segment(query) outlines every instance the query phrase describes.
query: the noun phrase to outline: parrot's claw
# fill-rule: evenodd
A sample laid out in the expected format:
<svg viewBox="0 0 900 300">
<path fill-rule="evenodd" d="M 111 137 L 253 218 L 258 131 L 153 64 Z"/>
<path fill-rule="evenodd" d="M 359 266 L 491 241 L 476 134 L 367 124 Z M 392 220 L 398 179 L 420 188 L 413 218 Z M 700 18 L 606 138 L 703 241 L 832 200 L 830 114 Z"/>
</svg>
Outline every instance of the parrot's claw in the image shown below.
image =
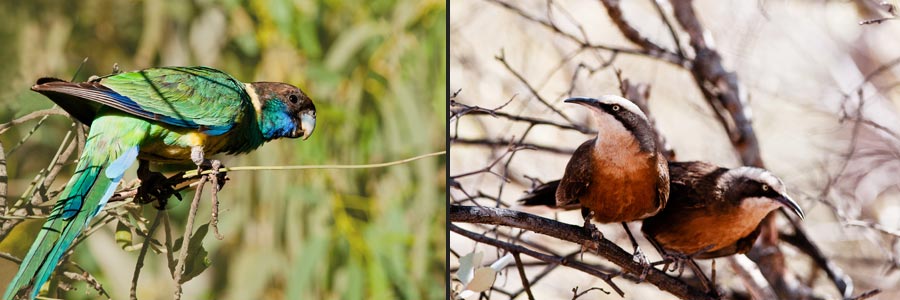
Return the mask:
<svg viewBox="0 0 900 300">
<path fill-rule="evenodd" d="M 211 171 L 210 175 L 214 176 L 216 179 L 215 183 L 217 184 L 216 190 L 218 191 L 222 189 L 224 185 L 229 178 L 227 176 L 227 172 L 222 172 L 218 171 L 222 168 L 225 168 L 221 161 L 217 160 L 207 160 L 201 167 L 201 169 L 207 169 Z M 209 179 L 212 181 L 212 178 Z"/>
<path fill-rule="evenodd" d="M 191 152 L 190 156 L 192 161 L 198 166 L 198 174 L 206 170 L 210 170 L 212 175 L 216 176 L 217 180 L 217 191 L 222 189 L 227 179 L 228 179 L 225 172 L 219 172 L 219 169 L 224 167 L 219 160 L 209 160 L 204 157 L 204 151 L 202 146 L 195 146 L 191 148 Z"/>
<path fill-rule="evenodd" d="M 138 173 L 138 177 L 141 181 L 141 185 L 138 188 L 135 197 L 135 202 L 139 204 L 147 204 L 157 200 L 156 208 L 161 210 L 165 209 L 169 198 L 174 195 L 180 201 L 182 200 L 181 195 L 175 189 L 175 185 L 184 181 L 183 176 L 183 172 L 177 174 L 169 178 L 158 172 L 153 172 L 149 170 L 149 162 L 141 160 L 139 164 Z"/>
</svg>

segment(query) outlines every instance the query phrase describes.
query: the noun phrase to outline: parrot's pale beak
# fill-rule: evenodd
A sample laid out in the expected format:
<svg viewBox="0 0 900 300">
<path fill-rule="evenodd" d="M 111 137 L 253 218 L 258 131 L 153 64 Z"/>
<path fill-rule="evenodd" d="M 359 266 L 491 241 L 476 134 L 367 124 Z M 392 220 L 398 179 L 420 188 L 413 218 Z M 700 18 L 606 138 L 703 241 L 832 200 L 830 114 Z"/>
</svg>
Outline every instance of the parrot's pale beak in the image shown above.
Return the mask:
<svg viewBox="0 0 900 300">
<path fill-rule="evenodd" d="M 301 126 L 300 126 L 302 133 L 302 137 L 301 135 L 302 140 L 307 140 L 313 132 L 315 127 L 316 121 L 315 111 L 306 111 L 301 114 Z"/>
</svg>

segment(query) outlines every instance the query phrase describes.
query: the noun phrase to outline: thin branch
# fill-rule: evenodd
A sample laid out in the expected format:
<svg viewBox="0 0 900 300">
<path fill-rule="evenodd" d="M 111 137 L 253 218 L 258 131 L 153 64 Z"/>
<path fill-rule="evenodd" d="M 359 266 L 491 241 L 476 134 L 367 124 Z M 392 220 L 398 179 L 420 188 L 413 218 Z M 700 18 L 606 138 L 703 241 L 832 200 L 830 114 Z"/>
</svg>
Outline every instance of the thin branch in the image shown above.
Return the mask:
<svg viewBox="0 0 900 300">
<path fill-rule="evenodd" d="M 589 274 L 599 278 L 604 281 L 617 292 L 620 296 L 624 296 L 624 292 L 612 281 L 613 276 L 601 272 L 589 265 L 578 261 L 572 261 L 557 257 L 540 253 L 527 248 L 493 239 L 486 236 L 465 230 L 453 224 L 448 225 L 450 231 L 454 232 L 478 242 L 490 245 L 510 251 L 514 251 L 525 254 L 540 260 L 561 265 L 568 266 L 572 268 Z"/>
<path fill-rule="evenodd" d="M 518 143 L 514 141 L 505 139 L 476 139 L 458 138 L 451 141 L 454 144 L 484 146 L 495 148 L 506 147 L 510 145 L 523 148 L 523 149 L 538 150 L 551 153 L 567 155 L 574 153 L 574 149 L 567 149 L 550 146 L 541 145 L 526 143 Z"/>
<path fill-rule="evenodd" d="M 531 290 L 531 286 L 525 272 L 519 252 L 512 252 L 513 255 L 516 262 L 516 264 L 523 286 L 523 287 L 527 294 L 530 300 L 534 300 L 535 298 Z"/>
<path fill-rule="evenodd" d="M 224 168 L 219 168 L 218 172 L 248 171 L 249 170 L 302 170 L 325 169 L 364 169 L 379 168 L 399 165 L 418 160 L 430 157 L 440 156 L 446 154 L 446 150 L 425 154 L 405 159 L 382 163 L 350 165 L 304 165 L 282 166 L 244 166 Z M 190 178 L 198 175 L 196 170 L 186 171 L 182 178 Z M 212 173 L 212 170 L 206 170 L 198 174 L 202 175 L 207 175 Z"/>
<path fill-rule="evenodd" d="M 57 106 L 54 106 L 48 109 L 41 110 L 32 112 L 23 116 L 6 123 L 0 124 L 0 134 L 4 133 L 9 129 L 13 127 L 32 120 L 39 118 L 45 118 L 51 115 L 56 115 L 69 116 L 66 112 Z"/>
<path fill-rule="evenodd" d="M 492 109 L 487 109 L 476 106 L 471 106 L 460 103 L 454 99 L 450 101 L 451 111 L 453 107 L 458 106 L 463 107 L 452 115 L 458 118 L 466 114 L 471 115 L 489 115 L 495 117 L 502 117 L 511 120 L 525 122 L 537 125 L 544 125 L 553 126 L 562 129 L 572 130 L 587 134 L 596 134 L 597 131 L 574 124 L 562 124 L 549 120 L 530 117 L 513 115 L 498 110 L 503 107 Z"/>
<path fill-rule="evenodd" d="M 144 259 L 147 252 L 151 244 L 152 236 L 160 222 L 163 213 L 161 211 L 157 211 L 156 216 L 154 220 L 149 229 L 140 251 L 133 275 L 131 288 L 130 291 L 130 299 L 137 300 L 136 290 L 140 273 L 140 271 L 144 264 Z"/>
<path fill-rule="evenodd" d="M 188 218 L 182 240 L 181 249 L 174 272 L 174 279 L 176 286 L 176 290 L 174 296 L 176 300 L 181 299 L 182 293 L 182 286 L 181 279 L 185 270 L 185 266 L 190 240 L 193 233 L 193 227 L 202 192 L 203 187 L 207 180 L 207 176 L 203 176 L 200 180 L 190 207 Z"/>
<path fill-rule="evenodd" d="M 522 212 L 507 209 L 451 205 L 449 209 L 449 217 L 451 222 L 473 223 L 499 225 L 523 229 L 574 243 L 594 252 L 631 274 L 641 274 L 645 268 L 639 263 L 633 261 L 633 255 L 620 248 L 614 243 L 604 238 L 595 239 L 583 227 L 567 224 Z M 713 299 L 713 298 L 680 281 L 656 269 L 652 268 L 647 271 L 646 281 L 682 299 Z M 516 249 L 523 253 L 527 253 L 521 249 Z M 451 228 L 457 227 L 451 224 Z"/>
<path fill-rule="evenodd" d="M 574 125 L 574 122 L 569 117 L 553 106 L 541 96 L 529 82 L 520 74 L 516 71 L 510 66 L 505 58 L 505 55 L 501 52 L 502 53 L 494 58 L 500 61 L 503 65 L 503 66 L 517 78 L 529 91 L 538 101 L 568 122 Z"/>
</svg>

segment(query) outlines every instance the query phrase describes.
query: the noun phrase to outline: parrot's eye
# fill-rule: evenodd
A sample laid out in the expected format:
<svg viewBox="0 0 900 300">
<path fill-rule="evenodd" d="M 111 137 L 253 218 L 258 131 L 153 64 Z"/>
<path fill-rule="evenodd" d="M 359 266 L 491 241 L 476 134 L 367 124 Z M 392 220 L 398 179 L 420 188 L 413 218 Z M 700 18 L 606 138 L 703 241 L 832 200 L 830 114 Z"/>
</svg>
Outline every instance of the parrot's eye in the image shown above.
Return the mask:
<svg viewBox="0 0 900 300">
<path fill-rule="evenodd" d="M 294 104 L 296 104 L 298 100 L 298 97 L 295 95 L 290 95 L 289 98 L 290 102 Z"/>
</svg>

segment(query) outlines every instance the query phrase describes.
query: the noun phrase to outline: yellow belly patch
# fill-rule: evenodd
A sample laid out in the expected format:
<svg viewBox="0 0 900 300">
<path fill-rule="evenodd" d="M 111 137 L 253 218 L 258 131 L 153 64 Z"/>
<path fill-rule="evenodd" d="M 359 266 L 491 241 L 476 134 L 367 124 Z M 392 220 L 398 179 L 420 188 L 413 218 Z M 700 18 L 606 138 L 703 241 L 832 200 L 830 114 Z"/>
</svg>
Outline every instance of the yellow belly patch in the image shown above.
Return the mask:
<svg viewBox="0 0 900 300">
<path fill-rule="evenodd" d="M 200 146 L 205 145 L 207 135 L 202 133 L 196 132 L 191 132 L 184 135 L 184 138 L 186 138 L 189 144 L 193 146 Z"/>
</svg>

